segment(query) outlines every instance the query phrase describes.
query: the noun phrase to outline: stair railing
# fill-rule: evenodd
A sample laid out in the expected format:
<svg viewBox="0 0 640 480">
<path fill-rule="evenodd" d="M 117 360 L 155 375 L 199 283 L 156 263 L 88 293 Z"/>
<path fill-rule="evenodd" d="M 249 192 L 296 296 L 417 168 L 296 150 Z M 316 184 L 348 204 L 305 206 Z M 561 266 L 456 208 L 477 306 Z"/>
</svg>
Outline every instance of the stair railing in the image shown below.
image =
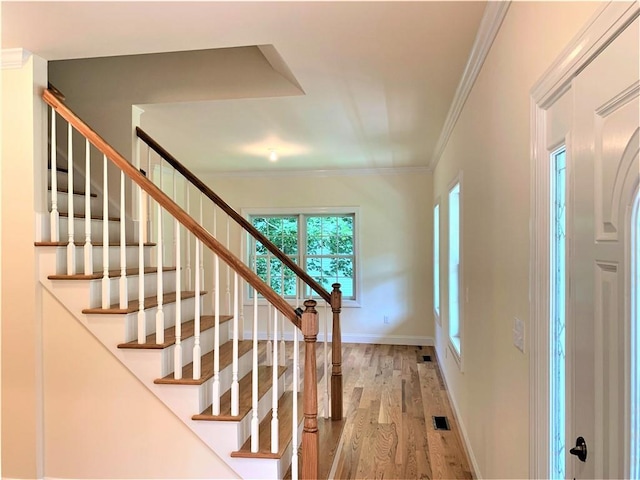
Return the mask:
<svg viewBox="0 0 640 480">
<path fill-rule="evenodd" d="M 239 226 L 255 243 L 259 243 L 264 247 L 299 279 L 327 303 L 331 311 L 332 336 L 331 355 L 331 387 L 329 390 L 328 359 L 328 328 L 329 320 L 326 305 L 322 316 L 324 329 L 324 378 L 325 382 L 324 403 L 325 417 L 330 415 L 333 420 L 342 420 L 343 412 L 342 383 L 342 353 L 340 319 L 342 304 L 342 296 L 339 283 L 332 284 L 333 290 L 329 292 L 238 212 L 228 204 L 207 185 L 140 127 L 136 127 L 136 136 L 157 154 L 160 162 L 164 161 L 183 177 L 191 185 L 214 204 L 214 220 L 213 229 L 215 237 L 217 227 L 216 206 L 227 216 L 226 225 L 226 247 L 229 248 L 229 218 Z M 267 324 L 267 359 L 271 358 L 270 352 L 272 351 L 271 330 L 271 317 Z M 284 324 L 281 329 L 281 364 L 284 357 Z M 186 199 L 190 198 L 190 189 L 186 189 Z M 283 267 L 281 274 L 282 283 L 285 275 Z M 202 212 L 202 196 L 200 196 L 200 212 Z M 300 295 L 302 289 L 296 288 L 297 294 Z M 146 168 L 152 167 L 149 160 Z M 267 284 L 271 285 L 270 279 L 267 277 Z M 250 266 L 256 272 L 255 264 Z M 278 339 L 274 338 L 273 346 Z M 331 406 L 327 405 L 330 398 Z M 280 290 L 284 294 L 284 287 Z M 244 317 L 241 311 L 240 318 Z"/>
<path fill-rule="evenodd" d="M 268 302 L 273 313 L 273 331 L 277 333 L 279 316 L 288 319 L 294 326 L 293 385 L 293 409 L 297 414 L 298 362 L 298 331 L 303 334 L 305 346 L 304 387 L 303 393 L 302 478 L 318 478 L 318 446 L 316 348 L 318 329 L 318 314 L 315 300 L 306 300 L 304 311 L 296 310 L 290 305 L 202 225 L 202 216 L 198 221 L 144 175 L 139 166 L 129 162 L 78 117 L 51 90 L 44 90 L 43 99 L 52 108 L 51 171 L 52 201 L 51 226 L 52 242 L 60 245 L 60 213 L 57 208 L 56 124 L 59 116 L 68 124 L 67 149 L 69 179 L 66 192 L 69 198 L 66 249 L 69 257 L 66 267 L 67 275 L 76 275 L 76 258 L 82 258 L 84 275 L 90 278 L 101 278 L 102 291 L 101 308 L 114 313 L 137 312 L 137 343 L 163 344 L 166 321 L 172 317 L 165 314 L 169 304 L 173 305 L 175 341 L 175 377 L 180 378 L 185 359 L 193 358 L 193 379 L 200 379 L 201 373 L 200 322 L 205 319 L 201 314 L 201 290 L 204 273 L 200 260 L 203 246 L 214 254 L 214 328 L 212 400 L 212 415 L 219 413 L 220 387 L 219 357 L 220 319 L 220 259 L 234 271 L 233 312 L 233 359 L 231 391 L 236 401 L 231 414 L 237 413 L 237 396 L 238 368 L 238 340 L 239 278 L 244 279 L 254 291 L 253 346 L 251 452 L 258 452 L 260 443 L 257 421 L 258 349 L 257 329 L 258 293 Z M 85 176 L 90 176 L 92 146 L 102 154 L 103 197 L 102 226 L 102 264 L 95 262 L 98 249 L 87 247 L 92 245 L 91 208 L 85 211 L 85 242 L 84 255 L 77 257 L 74 235 L 74 204 L 73 159 L 74 129 L 85 141 Z M 149 259 L 144 248 L 150 237 L 141 218 L 147 204 L 147 214 L 151 210 L 148 199 L 155 201 L 157 208 L 157 255 L 155 268 L 156 280 L 156 296 L 145 298 L 145 290 L 150 287 L 145 280 L 146 264 Z M 273 387 L 270 452 L 277 453 L 280 448 L 278 433 L 278 348 L 276 344 L 272 353 Z M 180 329 L 187 298 L 194 298 L 194 349 L 183 357 Z M 194 244 L 194 291 L 182 291 L 181 257 L 183 236 L 188 245 Z M 119 217 L 115 219 L 109 215 L 109 162 L 119 169 L 120 198 Z M 138 229 L 127 237 L 126 204 L 127 181 L 136 186 L 134 195 L 139 215 Z M 173 249 L 174 267 L 166 267 L 165 262 L 163 218 L 166 214 L 174 221 L 168 228 L 175 233 Z M 298 416 L 293 414 L 291 427 L 295 438 L 292 447 L 292 471 L 297 479 L 297 436 Z M 173 268 L 177 269 L 175 283 L 175 299 L 165 292 L 164 272 Z M 119 270 L 110 272 L 110 243 L 118 246 Z M 137 247 L 137 270 L 127 269 L 130 247 Z M 129 294 L 137 289 L 126 278 L 138 273 L 137 300 L 129 301 Z M 89 204 L 90 186 L 86 179 L 84 196 L 85 206 Z M 152 306 L 156 307 L 156 317 L 148 320 L 145 310 Z M 145 334 L 149 325 L 155 325 L 156 334 L 151 339 Z M 119 228 L 114 232 L 109 225 L 112 220 L 120 220 Z M 335 289 L 329 300 L 340 301 Z M 128 243 L 127 238 L 137 236 L 137 243 Z M 115 285 L 111 280 L 119 277 Z"/>
</svg>

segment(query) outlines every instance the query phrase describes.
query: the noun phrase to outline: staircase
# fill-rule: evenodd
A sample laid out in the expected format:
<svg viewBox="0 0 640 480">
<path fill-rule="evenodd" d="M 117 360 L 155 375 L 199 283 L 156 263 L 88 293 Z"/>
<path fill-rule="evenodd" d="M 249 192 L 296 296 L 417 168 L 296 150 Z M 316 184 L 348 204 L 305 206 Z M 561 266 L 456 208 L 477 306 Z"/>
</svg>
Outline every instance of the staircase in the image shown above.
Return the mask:
<svg viewBox="0 0 640 480">
<path fill-rule="evenodd" d="M 321 415 L 342 420 L 341 355 L 339 321 L 341 298 L 338 284 L 328 293 L 143 131 L 136 132 L 141 140 L 135 165 L 127 161 L 75 115 L 54 92 L 46 90 L 42 99 L 51 106 L 51 153 L 49 175 L 50 232 L 48 238 L 36 243 L 41 283 L 119 360 L 241 478 L 318 478 L 319 447 L 318 402 L 324 400 Z M 296 274 L 299 293 L 304 282 L 318 295 L 306 300 L 282 298 L 255 273 L 255 265 L 247 264 L 231 251 L 230 239 L 239 237 L 244 243 L 259 242 Z M 316 337 L 321 323 L 332 324 L 331 389 L 328 380 L 318 386 Z M 146 172 L 159 165 L 158 186 L 147 177 L 142 164 L 146 154 Z M 266 324 L 267 337 L 259 340 L 259 325 Z M 251 338 L 242 338 L 246 323 L 251 326 Z M 162 178 L 166 163 L 172 167 L 170 178 Z M 326 303 L 324 320 L 316 299 Z M 213 228 L 204 224 L 212 219 L 205 212 L 213 212 Z M 323 354 L 327 379 L 328 350 Z M 170 184 L 172 198 L 164 192 Z"/>
</svg>

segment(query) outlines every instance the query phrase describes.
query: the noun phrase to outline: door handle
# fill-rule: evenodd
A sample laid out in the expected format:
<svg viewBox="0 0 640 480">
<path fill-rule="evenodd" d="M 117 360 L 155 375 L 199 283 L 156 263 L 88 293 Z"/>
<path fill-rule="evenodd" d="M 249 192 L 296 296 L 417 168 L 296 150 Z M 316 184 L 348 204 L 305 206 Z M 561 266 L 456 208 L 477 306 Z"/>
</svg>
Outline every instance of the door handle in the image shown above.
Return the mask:
<svg viewBox="0 0 640 480">
<path fill-rule="evenodd" d="M 576 444 L 575 447 L 570 449 L 569 453 L 578 457 L 579 461 L 586 462 L 587 456 L 587 446 L 586 442 L 583 437 L 579 436 L 576 440 Z"/>
</svg>

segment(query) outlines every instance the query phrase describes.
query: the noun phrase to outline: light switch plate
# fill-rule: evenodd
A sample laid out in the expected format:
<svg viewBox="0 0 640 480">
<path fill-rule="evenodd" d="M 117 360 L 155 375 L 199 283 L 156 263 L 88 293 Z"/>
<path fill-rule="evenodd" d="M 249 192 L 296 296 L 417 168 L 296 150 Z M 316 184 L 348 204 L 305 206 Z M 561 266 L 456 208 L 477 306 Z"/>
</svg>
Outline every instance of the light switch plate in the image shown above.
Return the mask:
<svg viewBox="0 0 640 480">
<path fill-rule="evenodd" d="M 524 353 L 524 345 L 525 331 L 524 322 L 518 318 L 514 318 L 513 329 L 513 340 L 514 346 Z"/>
</svg>

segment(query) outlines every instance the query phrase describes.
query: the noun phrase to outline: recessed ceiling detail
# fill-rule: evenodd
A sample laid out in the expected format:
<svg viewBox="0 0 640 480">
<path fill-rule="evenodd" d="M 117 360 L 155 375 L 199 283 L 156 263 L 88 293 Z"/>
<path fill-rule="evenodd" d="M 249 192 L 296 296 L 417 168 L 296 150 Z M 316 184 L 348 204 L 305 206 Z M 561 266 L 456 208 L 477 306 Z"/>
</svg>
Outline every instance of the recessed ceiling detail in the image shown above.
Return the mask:
<svg viewBox="0 0 640 480">
<path fill-rule="evenodd" d="M 269 166 L 276 170 L 411 169 L 429 165 L 478 30 L 487 2 L 464 1 L 366 2 L 53 2 L 4 2 L 2 14 L 3 48 L 24 48 L 53 62 L 51 76 L 65 76 L 65 82 L 52 80 L 75 109 L 125 155 L 131 151 L 131 105 L 144 105 L 143 127 L 193 171 L 254 171 L 264 168 L 265 148 L 277 148 L 280 154 L 281 145 L 263 145 L 274 139 L 300 149 L 289 157 L 283 149 L 279 161 Z M 140 86 L 134 72 L 164 56 L 175 60 L 170 66 L 161 61 L 148 69 Z M 247 152 L 253 145 L 262 149 L 260 157 Z M 186 52 L 183 60 L 165 52 Z M 89 103 L 100 92 L 99 105 Z"/>
</svg>

